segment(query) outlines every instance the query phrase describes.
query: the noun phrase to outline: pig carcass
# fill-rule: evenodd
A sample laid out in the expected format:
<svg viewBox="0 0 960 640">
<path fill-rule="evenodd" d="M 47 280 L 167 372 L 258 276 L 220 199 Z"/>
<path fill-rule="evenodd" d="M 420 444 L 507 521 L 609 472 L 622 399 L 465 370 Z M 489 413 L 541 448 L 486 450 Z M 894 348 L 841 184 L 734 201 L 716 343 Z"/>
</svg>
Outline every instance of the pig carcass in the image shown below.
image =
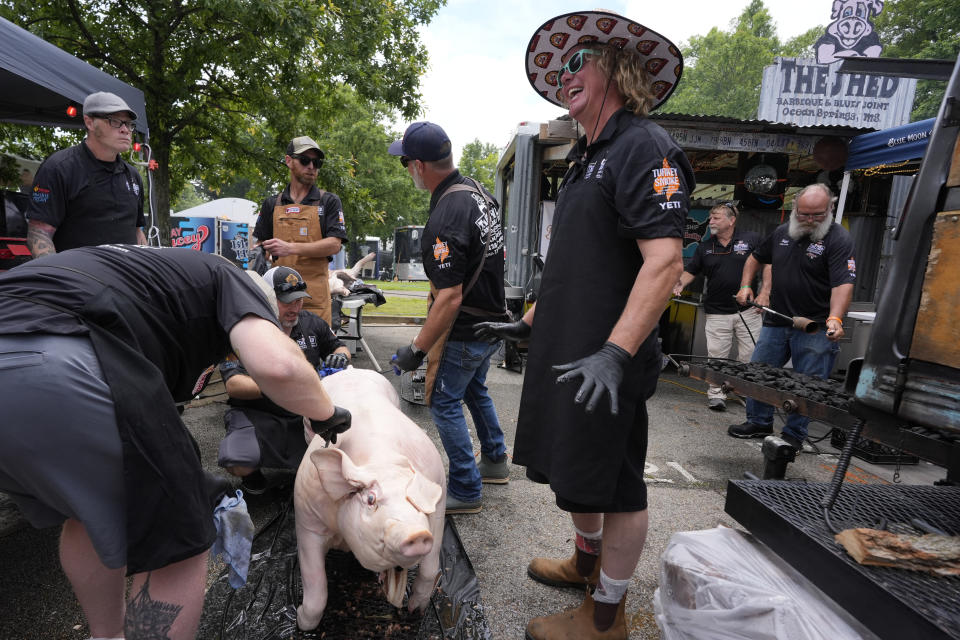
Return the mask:
<svg viewBox="0 0 960 640">
<path fill-rule="evenodd" d="M 332 548 L 351 551 L 363 567 L 379 573 L 388 602 L 400 608 L 405 593 L 408 569 L 420 564 L 408 602 L 408 610 L 423 609 L 428 603 L 440 574 L 439 556 L 444 526 L 446 478 L 440 453 L 423 431 L 400 411 L 398 393 L 381 374 L 352 367 L 323 379 L 323 386 L 335 404 L 352 412 L 352 427 L 337 438 L 337 443 L 326 447 L 323 438 L 313 437 L 297 472 L 294 490 L 298 552 L 303 586 L 303 601 L 296 614 L 299 628 L 312 631 L 320 622 L 327 602 L 328 588 L 325 567 L 326 552 Z"/>
<path fill-rule="evenodd" d="M 329 286 L 331 295 L 350 295 L 351 292 L 349 287 L 358 279 L 364 266 L 375 259 L 377 254 L 374 252 L 370 252 L 353 265 L 350 269 L 339 269 L 331 271 L 329 275 Z"/>
</svg>

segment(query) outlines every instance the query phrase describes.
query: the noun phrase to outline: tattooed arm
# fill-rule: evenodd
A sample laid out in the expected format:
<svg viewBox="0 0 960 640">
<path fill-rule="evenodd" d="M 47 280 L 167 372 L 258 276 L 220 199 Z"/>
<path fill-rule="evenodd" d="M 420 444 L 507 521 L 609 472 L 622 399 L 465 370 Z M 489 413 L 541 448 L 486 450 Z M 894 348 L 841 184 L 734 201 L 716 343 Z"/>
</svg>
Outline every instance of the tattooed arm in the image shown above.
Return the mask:
<svg viewBox="0 0 960 640">
<path fill-rule="evenodd" d="M 29 250 L 34 258 L 38 258 L 45 255 L 56 253 L 53 237 L 56 231 L 56 227 L 43 222 L 30 220 L 28 224 L 28 229 L 27 242 Z"/>
</svg>

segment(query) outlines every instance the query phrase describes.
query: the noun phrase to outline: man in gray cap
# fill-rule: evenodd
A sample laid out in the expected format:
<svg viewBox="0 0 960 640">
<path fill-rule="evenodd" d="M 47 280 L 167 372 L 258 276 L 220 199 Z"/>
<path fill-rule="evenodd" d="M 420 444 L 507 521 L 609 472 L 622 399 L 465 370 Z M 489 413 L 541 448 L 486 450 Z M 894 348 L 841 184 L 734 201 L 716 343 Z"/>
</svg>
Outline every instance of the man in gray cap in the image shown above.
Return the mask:
<svg viewBox="0 0 960 640">
<path fill-rule="evenodd" d="M 328 263 L 340 250 L 347 238 L 341 200 L 336 194 L 319 189 L 316 185 L 319 170 L 323 163 L 324 154 L 315 141 L 306 135 L 295 138 L 288 144 L 284 161 L 289 170 L 289 185 L 279 194 L 268 197 L 263 201 L 253 235 L 255 244 L 259 241 L 273 260 L 273 265 L 290 267 L 300 272 L 310 289 L 312 297 L 304 303 L 306 308 L 331 323 L 331 301 L 328 277 Z"/>
<path fill-rule="evenodd" d="M 37 257 L 78 247 L 106 244 L 147 244 L 144 232 L 144 201 L 142 180 L 136 168 L 122 159 L 121 154 L 131 148 L 137 115 L 122 98 L 112 93 L 96 92 L 85 98 L 82 115 L 88 136 L 77 145 L 56 152 L 47 158 L 36 172 L 25 217 L 28 221 L 28 245 L 33 256 Z"/>
</svg>

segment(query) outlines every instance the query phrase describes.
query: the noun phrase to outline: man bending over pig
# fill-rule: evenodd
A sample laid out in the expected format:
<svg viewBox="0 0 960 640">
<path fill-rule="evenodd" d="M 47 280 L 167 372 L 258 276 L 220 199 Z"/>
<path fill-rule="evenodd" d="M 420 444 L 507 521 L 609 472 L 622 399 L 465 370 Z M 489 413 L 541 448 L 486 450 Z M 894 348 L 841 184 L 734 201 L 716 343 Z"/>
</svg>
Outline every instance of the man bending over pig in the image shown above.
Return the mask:
<svg viewBox="0 0 960 640">
<path fill-rule="evenodd" d="M 226 434 L 219 447 L 218 464 L 234 475 L 243 477 L 241 487 L 245 493 L 259 495 L 267 490 L 267 480 L 259 468 L 282 468 L 296 470 L 307 447 L 301 416 L 281 408 L 265 395 L 235 354 L 231 353 L 219 368 L 232 407 L 223 415 Z M 328 324 L 321 317 L 303 309 L 304 298 L 310 298 L 305 281 L 297 271 L 288 267 L 275 267 L 264 273 L 263 278 L 276 294 L 280 326 L 297 345 L 312 366 L 339 369 L 345 368 L 350 359 L 349 349 L 338 340 Z"/>
<path fill-rule="evenodd" d="M 0 490 L 8 493 L 35 528 L 61 525 L 60 562 L 83 610 L 93 638 L 183 640 L 195 637 L 203 602 L 207 573 L 207 553 L 216 536 L 213 509 L 196 445 L 177 413 L 176 403 L 195 396 L 199 374 L 233 348 L 261 388 L 281 407 L 308 417 L 317 433 L 340 431 L 349 424 L 350 413 L 331 404 L 316 373 L 293 342 L 281 331 L 264 291 L 241 270 L 215 254 L 124 245 L 103 245 L 76 249 L 36 259 L 0 276 L 0 402 L 5 409 L 0 431 Z M 133 576 L 129 602 L 125 596 L 127 575 Z"/>
</svg>

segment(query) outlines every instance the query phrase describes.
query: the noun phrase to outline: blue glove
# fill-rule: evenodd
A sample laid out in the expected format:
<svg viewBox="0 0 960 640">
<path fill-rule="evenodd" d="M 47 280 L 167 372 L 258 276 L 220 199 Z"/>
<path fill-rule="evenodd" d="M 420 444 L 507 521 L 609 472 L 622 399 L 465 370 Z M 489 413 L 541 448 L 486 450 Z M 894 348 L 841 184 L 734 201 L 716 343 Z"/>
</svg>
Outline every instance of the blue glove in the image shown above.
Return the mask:
<svg viewBox="0 0 960 640">
<path fill-rule="evenodd" d="M 324 361 L 324 367 L 334 369 L 341 369 L 346 368 L 348 362 L 347 357 L 344 353 L 335 353 L 328 354 Z"/>
<path fill-rule="evenodd" d="M 608 341 L 596 353 L 569 363 L 552 367 L 555 372 L 565 372 L 556 379 L 557 384 L 569 381 L 582 376 L 583 381 L 575 397 L 575 403 L 582 404 L 590 396 L 586 406 L 587 413 L 593 413 L 605 392 L 610 395 L 610 411 L 615 417 L 618 413 L 618 392 L 623 376 L 623 369 L 631 358 L 630 354 L 620 347 Z"/>
<path fill-rule="evenodd" d="M 412 371 L 417 369 L 422 363 L 426 355 L 426 353 L 415 348 L 412 343 L 399 348 L 391 358 L 391 362 L 395 365 L 395 369 L 399 368 L 402 371 Z"/>
</svg>

